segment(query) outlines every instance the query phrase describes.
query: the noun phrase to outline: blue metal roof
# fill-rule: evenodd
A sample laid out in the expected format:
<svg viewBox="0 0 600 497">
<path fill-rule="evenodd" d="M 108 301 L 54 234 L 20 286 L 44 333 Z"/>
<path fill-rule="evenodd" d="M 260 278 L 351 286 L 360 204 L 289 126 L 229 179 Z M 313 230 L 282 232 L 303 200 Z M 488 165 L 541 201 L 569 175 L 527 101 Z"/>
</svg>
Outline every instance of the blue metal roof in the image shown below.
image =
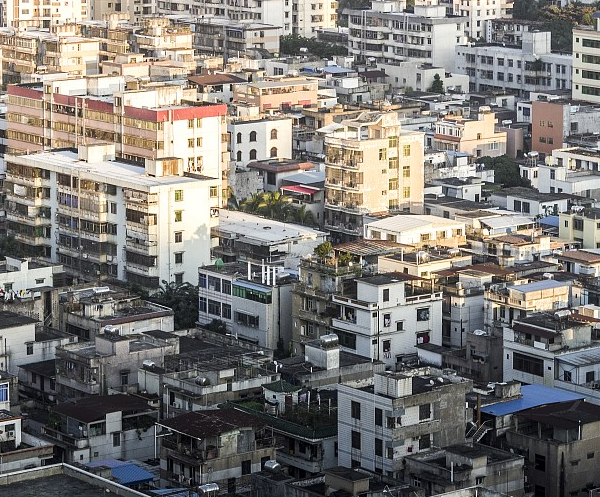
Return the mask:
<svg viewBox="0 0 600 497">
<path fill-rule="evenodd" d="M 113 459 L 107 459 L 91 462 L 86 466 L 90 467 L 96 467 L 103 466 L 111 468 L 111 475 L 121 484 L 125 486 L 131 486 L 152 481 L 154 477 L 152 474 L 130 462 Z"/>
<path fill-rule="evenodd" d="M 570 401 L 585 398 L 583 396 L 557 389 L 540 385 L 526 385 L 522 387 L 522 398 L 517 399 L 505 402 L 500 402 L 481 407 L 481 412 L 494 416 L 502 416 L 522 411 L 527 409 L 544 405 Z"/>
<path fill-rule="evenodd" d="M 542 224 L 549 226 L 558 227 L 559 225 L 559 216 L 547 216 L 538 220 L 539 223 Z"/>
<path fill-rule="evenodd" d="M 151 490 L 147 492 L 152 496 L 157 496 L 168 495 L 168 497 L 190 497 L 190 493 L 189 489 L 185 488 L 181 488 L 177 489 L 163 489 Z M 192 492 L 192 497 L 198 497 L 198 494 L 196 492 Z"/>
</svg>

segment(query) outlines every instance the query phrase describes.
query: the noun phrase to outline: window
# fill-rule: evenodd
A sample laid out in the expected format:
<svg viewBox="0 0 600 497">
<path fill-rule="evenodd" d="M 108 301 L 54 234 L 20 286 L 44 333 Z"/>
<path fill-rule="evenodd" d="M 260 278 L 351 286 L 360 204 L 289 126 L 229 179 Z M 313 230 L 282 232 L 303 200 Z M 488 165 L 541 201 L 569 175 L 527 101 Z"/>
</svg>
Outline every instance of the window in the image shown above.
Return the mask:
<svg viewBox="0 0 600 497">
<path fill-rule="evenodd" d="M 351 401 L 351 417 L 355 419 L 360 420 L 361 418 L 361 405 L 360 403 L 355 401 Z"/>
<path fill-rule="evenodd" d="M 431 405 L 429 404 L 423 404 L 419 406 L 419 420 L 427 420 L 431 418 Z"/>
<path fill-rule="evenodd" d="M 250 131 L 250 137 L 249 141 L 252 142 L 256 142 L 257 140 L 257 135 L 256 131 L 252 131 L 251 133 Z"/>
<path fill-rule="evenodd" d="M 546 459 L 544 455 L 541 455 L 536 453 L 534 459 L 534 469 L 535 469 L 539 471 L 545 472 L 546 468 Z"/>
<path fill-rule="evenodd" d="M 199 276 L 199 288 L 207 288 L 207 275 L 204 273 L 200 273 Z"/>
<path fill-rule="evenodd" d="M 228 295 L 231 295 L 232 291 L 232 286 L 230 281 L 222 279 L 222 288 L 221 292 Z"/>
<path fill-rule="evenodd" d="M 273 158 L 277 157 L 277 154 L 278 152 L 276 147 L 272 147 L 270 150 L 270 157 Z"/>
<path fill-rule="evenodd" d="M 238 132 L 236 136 L 236 142 L 237 144 L 241 144 L 242 142 L 242 133 Z"/>
<path fill-rule="evenodd" d="M 242 151 L 237 151 L 236 154 L 236 160 L 239 162 L 243 161 L 242 160 Z"/>
<path fill-rule="evenodd" d="M 251 474 L 251 460 L 246 460 L 242 461 L 242 475 L 246 475 Z"/>
<path fill-rule="evenodd" d="M 174 254 L 175 256 L 175 264 L 182 264 L 183 262 L 183 252 L 178 252 Z"/>
<path fill-rule="evenodd" d="M 115 433 L 114 432 L 112 436 L 113 440 L 113 447 L 120 447 L 121 443 L 121 434 L 118 432 Z"/>
<path fill-rule="evenodd" d="M 232 305 L 223 303 L 222 306 L 222 317 L 225 319 L 231 319 L 232 314 L 231 313 L 231 306 Z"/>
<path fill-rule="evenodd" d="M 396 324 L 396 330 L 398 331 L 402 331 L 404 330 L 403 323 L 405 322 L 401 321 L 398 321 Z"/>
<path fill-rule="evenodd" d="M 396 418 L 394 417 L 386 417 L 386 426 L 388 429 L 392 429 L 396 427 Z"/>
<path fill-rule="evenodd" d="M 210 189 L 210 198 L 217 198 L 218 196 L 218 186 L 211 186 Z"/>
<path fill-rule="evenodd" d="M 403 148 L 403 157 L 409 157 L 410 155 L 411 150 L 411 146 L 409 145 L 404 145 Z"/>
<path fill-rule="evenodd" d="M 197 137 L 196 139 L 196 143 L 197 147 L 202 147 L 203 145 L 203 138 L 201 137 Z"/>
<path fill-rule="evenodd" d="M 563 378 L 564 381 L 567 382 L 571 382 L 572 380 L 572 373 L 569 371 L 564 371 Z"/>
<path fill-rule="evenodd" d="M 388 302 L 389 300 L 389 289 L 384 289 L 383 292 L 383 300 L 384 302 Z"/>
<path fill-rule="evenodd" d="M 188 119 L 187 124 L 189 129 L 193 129 L 194 127 L 194 119 Z"/>
<path fill-rule="evenodd" d="M 272 129 L 270 133 L 270 136 L 272 140 L 274 140 L 278 138 L 278 133 L 277 129 Z"/>
<path fill-rule="evenodd" d="M 378 438 L 375 438 L 375 455 L 381 457 L 383 456 L 383 440 Z"/>
<path fill-rule="evenodd" d="M 383 315 L 383 326 L 387 328 L 389 328 L 391 325 L 391 314 L 389 313 L 387 313 Z"/>
<path fill-rule="evenodd" d="M 27 355 L 33 355 L 33 343 L 27 343 L 26 345 L 26 349 Z"/>
<path fill-rule="evenodd" d="M 183 201 L 183 190 L 176 190 L 175 193 L 175 200 L 176 202 L 181 201 Z"/>
<path fill-rule="evenodd" d="M 207 313 L 207 299 L 203 297 L 200 297 L 199 300 L 199 311 Z"/>
<path fill-rule="evenodd" d="M 538 376 L 543 376 L 543 360 L 541 359 L 531 357 L 517 353 L 513 353 L 513 369 Z"/>
<path fill-rule="evenodd" d="M 175 216 L 174 222 L 181 222 L 182 220 L 182 212 L 184 211 L 179 210 L 174 212 Z"/>
<path fill-rule="evenodd" d="M 593 452 L 588 452 L 587 455 L 587 459 L 593 459 L 595 455 L 595 453 Z"/>
<path fill-rule="evenodd" d="M 180 231 L 174 233 L 175 243 L 181 243 L 182 241 L 182 232 Z"/>
<path fill-rule="evenodd" d="M 586 383 L 593 382 L 595 379 L 595 372 L 593 371 L 588 371 L 590 372 L 586 372 Z"/>
<path fill-rule="evenodd" d="M 393 459 L 394 456 L 393 451 L 393 447 L 387 447 L 386 452 L 386 458 L 389 459 Z"/>
<path fill-rule="evenodd" d="M 129 375 L 130 371 L 128 370 L 122 370 L 120 374 L 121 381 L 121 385 L 128 385 L 129 383 Z"/>
<path fill-rule="evenodd" d="M 257 151 L 255 149 L 251 149 L 253 150 L 250 150 L 249 155 L 250 160 L 256 160 L 257 156 Z"/>
<path fill-rule="evenodd" d="M 417 321 L 428 321 L 430 312 L 429 313 L 429 308 L 420 308 L 418 309 L 417 310 Z"/>
<path fill-rule="evenodd" d="M 383 413 L 382 409 L 378 408 L 375 408 L 375 425 L 377 426 L 381 426 L 384 424 L 382 423 L 383 417 Z"/>
<path fill-rule="evenodd" d="M 0 384 L 0 402 L 7 402 L 9 397 L 9 387 L 7 383 L 3 383 L 5 384 Z"/>
<path fill-rule="evenodd" d="M 430 435 L 428 434 L 423 436 L 419 439 L 419 450 L 422 450 L 430 448 L 431 444 Z"/>
<path fill-rule="evenodd" d="M 188 141 L 188 148 L 193 148 L 194 146 L 194 140 L 193 138 L 189 138 Z"/>
<path fill-rule="evenodd" d="M 352 430 L 354 431 L 351 431 L 351 445 L 352 449 L 355 449 L 360 450 L 361 448 L 361 436 L 360 432 L 356 431 Z"/>
<path fill-rule="evenodd" d="M 180 285 L 183 284 L 183 279 L 184 273 L 178 273 L 174 274 L 174 281 L 176 285 Z"/>
<path fill-rule="evenodd" d="M 477 476 L 475 480 L 476 485 L 483 485 L 485 480 L 485 476 Z"/>
<path fill-rule="evenodd" d="M 209 299 L 208 302 L 208 313 L 212 315 L 219 316 L 221 315 L 221 306 L 220 302 Z"/>
</svg>

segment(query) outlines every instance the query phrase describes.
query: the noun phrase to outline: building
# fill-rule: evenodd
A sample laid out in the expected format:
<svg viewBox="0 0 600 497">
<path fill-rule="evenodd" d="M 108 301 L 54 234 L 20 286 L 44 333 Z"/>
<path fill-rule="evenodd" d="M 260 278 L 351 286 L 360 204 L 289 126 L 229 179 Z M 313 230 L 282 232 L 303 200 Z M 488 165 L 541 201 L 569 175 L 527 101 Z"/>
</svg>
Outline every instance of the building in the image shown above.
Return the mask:
<svg viewBox="0 0 600 497">
<path fill-rule="evenodd" d="M 547 192 L 541 193 L 531 188 L 519 187 L 514 187 L 503 189 L 493 193 L 490 197 L 490 202 L 498 207 L 527 215 L 542 216 L 557 215 L 561 212 L 568 211 L 574 203 L 578 201 L 576 197 L 567 193 Z"/>
<path fill-rule="evenodd" d="M 292 283 L 297 280 L 286 273 L 284 266 L 254 266 L 250 263 L 236 263 L 199 267 L 199 307 L 198 324 L 206 326 L 215 320 L 223 324 L 228 332 L 239 338 L 250 341 L 261 347 L 283 351 L 291 339 Z M 260 276 L 257 274 L 260 267 Z"/>
<path fill-rule="evenodd" d="M 600 210 L 596 208 L 581 209 L 573 210 L 559 214 L 559 237 L 567 240 L 571 240 L 576 243 L 578 247 L 585 249 L 595 249 L 600 248 L 600 231 L 597 220 L 600 215 Z"/>
<path fill-rule="evenodd" d="M 461 116 L 456 117 L 447 116 L 435 123 L 435 131 L 433 143 L 433 147 L 438 150 L 450 151 L 469 154 L 475 157 L 488 156 L 494 157 L 506 154 L 506 132 L 496 130 L 497 119 L 495 113 L 491 112 L 490 107 L 479 107 L 477 120 L 465 119 Z"/>
<path fill-rule="evenodd" d="M 198 100 L 203 102 L 222 103 L 232 103 L 235 85 L 246 83 L 246 80 L 236 75 L 228 73 L 214 73 L 212 74 L 202 74 L 188 77 L 188 84 L 197 88 L 197 92 Z"/>
<path fill-rule="evenodd" d="M 9 156 L 7 178 L 4 185 L 8 201 L 15 203 L 15 213 L 8 216 L 8 229 L 26 250 L 62 264 L 69 270 L 85 279 L 117 278 L 155 291 L 162 280 L 180 282 L 196 280 L 197 267 L 210 261 L 210 229 L 218 223 L 221 180 L 189 172 L 184 173 L 182 159 L 159 159 L 148 162 L 145 168 L 115 160 L 115 145 L 81 145 L 77 153 L 70 151 L 43 152 L 22 156 Z M 29 213 L 26 219 L 20 212 Z M 37 186 L 30 187 L 32 179 Z"/>
<path fill-rule="evenodd" d="M 525 98 L 532 92 L 570 89 L 573 59 L 569 54 L 551 52 L 551 32 L 527 31 L 522 33 L 522 42 L 520 47 L 511 46 L 504 43 L 463 44 L 455 47 L 456 54 L 455 65 L 451 70 L 469 75 L 469 87 L 470 91 L 510 90 Z"/>
<path fill-rule="evenodd" d="M 365 215 L 403 211 L 422 205 L 423 199 L 423 133 L 402 130 L 396 112 L 365 112 L 353 119 L 345 120 L 324 138 L 324 147 L 326 172 L 325 187 L 325 210 L 324 217 L 325 227 L 331 231 L 332 239 L 337 242 L 354 240 L 362 235 Z"/>
<path fill-rule="evenodd" d="M 19 31 L 24 31 L 34 29 L 43 29 L 48 30 L 55 29 L 59 26 L 69 23 L 73 23 L 87 19 L 90 14 L 89 10 L 89 5 L 85 1 L 79 0 L 72 2 L 63 0 L 55 4 L 48 4 L 38 0 L 26 4 L 13 0 L 4 0 L 1 5 L 0 26 L 4 26 L 14 28 Z"/>
<path fill-rule="evenodd" d="M 412 245 L 416 248 L 439 247 L 458 248 L 466 243 L 465 223 L 429 215 L 397 215 L 370 222 L 364 226 L 364 235 L 366 239 L 388 240 L 407 245 Z"/>
<path fill-rule="evenodd" d="M 256 107 L 258 111 L 267 113 L 281 111 L 299 110 L 305 107 L 317 107 L 318 95 L 318 80 L 313 78 L 289 77 L 273 78 L 244 85 L 237 85 L 234 89 L 233 104 Z"/>
<path fill-rule="evenodd" d="M 469 77 L 465 74 L 458 74 L 450 72 L 442 67 L 434 66 L 428 63 L 422 63 L 414 61 L 409 61 L 405 62 L 385 63 L 377 64 L 378 69 L 384 71 L 388 81 L 392 88 L 402 88 L 419 92 L 428 92 L 431 87 L 437 75 L 443 83 L 444 90 L 460 93 L 468 90 L 469 86 Z"/>
<path fill-rule="evenodd" d="M 73 335 L 39 325 L 37 320 L 26 316 L 19 315 L 10 311 L 0 311 L 0 329 L 2 333 L 4 347 L 0 356 L 0 370 L 16 375 L 20 365 L 46 360 L 55 359 L 55 347 L 75 342 L 77 338 Z"/>
<path fill-rule="evenodd" d="M 484 5 L 479 4 L 474 0 L 468 0 L 465 2 L 458 0 L 441 0 L 439 4 L 445 4 L 447 13 L 451 15 L 470 18 L 466 24 L 465 36 L 472 40 L 484 38 L 488 35 L 489 25 L 491 23 L 498 22 L 498 20 L 509 20 L 512 15 L 513 4 L 513 0 L 503 0 L 496 3 L 487 3 Z"/>
<path fill-rule="evenodd" d="M 43 437 L 53 441 L 57 448 L 58 456 L 69 463 L 86 463 L 110 458 L 126 460 L 130 459 L 147 460 L 155 455 L 155 440 L 153 428 L 158 416 L 158 412 L 141 399 L 127 395 L 117 394 L 118 395 L 94 396 L 61 403 L 51 409 L 47 425 L 42 428 Z"/>
<path fill-rule="evenodd" d="M 46 408 L 48 405 L 57 403 L 58 399 L 56 383 L 56 363 L 55 359 L 48 359 L 48 360 L 23 364 L 19 368 L 19 381 L 18 383 L 19 395 L 27 401 L 34 401 L 34 407 Z"/>
<path fill-rule="evenodd" d="M 574 99 L 595 103 L 600 102 L 600 87 L 597 82 L 600 77 L 596 65 L 597 59 L 600 55 L 599 49 L 600 33 L 600 19 L 596 16 L 593 20 L 593 26 L 578 26 L 573 31 L 573 90 L 572 95 Z"/>
<path fill-rule="evenodd" d="M 169 19 L 161 16 L 151 17 L 147 16 L 137 20 L 141 26 L 134 32 L 134 42 L 139 52 L 148 57 L 163 59 L 167 59 L 179 64 L 186 68 L 189 74 L 195 74 L 197 69 L 197 64 L 194 54 L 193 41 L 194 35 L 190 25 L 174 23 Z"/>
<path fill-rule="evenodd" d="M 447 17 L 445 6 L 433 2 L 426 4 L 417 2 L 412 13 L 405 11 L 406 5 L 405 1 L 393 2 L 375 2 L 370 10 L 359 10 L 345 9 L 343 13 L 349 17 L 348 25 L 349 29 L 348 42 L 349 53 L 360 63 L 389 63 L 407 61 L 417 61 L 431 64 L 453 72 L 454 46 L 466 44 L 467 40 L 465 34 L 467 19 L 463 17 Z"/>
<path fill-rule="evenodd" d="M 144 166 L 145 160 L 163 160 L 177 158 L 182 162 L 183 170 L 197 173 L 221 180 L 227 159 L 224 118 L 226 105 L 196 102 L 196 90 L 178 85 L 159 84 L 135 89 L 126 88 L 124 76 L 104 75 L 100 77 L 56 80 L 27 85 L 9 86 L 7 120 L 13 124 L 7 133 L 8 147 L 13 154 L 46 150 L 50 148 L 77 148 L 80 144 L 114 143 L 116 156 Z"/>
<path fill-rule="evenodd" d="M 465 425 L 468 414 L 465 404 L 465 395 L 472 389 L 472 383 L 457 378 L 437 375 L 427 369 L 421 371 L 416 370 L 411 374 L 385 372 L 375 375 L 373 386 L 354 388 L 344 385 L 338 386 L 338 463 L 347 467 L 359 466 L 396 478 L 400 477 L 406 456 L 428 451 L 433 447 L 443 448 L 465 442 Z"/>
<path fill-rule="evenodd" d="M 389 366 L 394 366 L 412 355 L 416 354 L 419 345 L 428 343 L 436 345 L 442 345 L 442 294 L 434 290 L 430 281 L 402 273 L 394 272 L 359 278 L 355 281 L 356 289 L 333 295 L 332 304 L 337 312 L 332 320 L 331 329 L 337 335 L 344 350 L 376 360 L 380 360 Z"/>
<path fill-rule="evenodd" d="M 103 286 L 90 286 L 59 293 L 59 324 L 60 328 L 85 340 L 93 340 L 95 336 L 102 333 L 107 329 L 116 330 L 122 335 L 127 335 L 155 330 L 169 332 L 174 330 L 174 314 L 172 310 L 161 305 L 144 300 L 140 297 L 120 288 Z"/>
<path fill-rule="evenodd" d="M 551 156 L 547 156 L 545 162 L 536 165 L 537 173 L 537 182 L 540 193 L 562 193 L 581 196 L 587 199 L 595 199 L 600 198 L 600 176 L 599 172 L 600 152 L 578 147 L 563 149 L 554 149 Z M 577 199 L 579 205 L 589 201 L 582 199 Z M 583 208 L 577 207 L 574 211 L 578 213 Z"/>
<path fill-rule="evenodd" d="M 600 422 L 600 407 L 581 400 L 576 400 L 531 408 L 515 414 L 511 428 L 506 433 L 506 446 L 516 452 L 525 455 L 525 475 L 527 479 L 527 490 L 550 497 L 558 497 L 562 495 L 581 495 L 588 492 L 587 488 L 597 487 L 599 482 L 596 457 L 598 444 L 598 430 Z"/>
<path fill-rule="evenodd" d="M 161 421 L 156 425 L 161 429 L 160 436 L 161 481 L 192 487 L 209 483 L 214 483 L 231 493 L 250 485 L 250 475 L 261 470 L 266 461 L 275 459 L 276 453 L 272 431 L 266 425 L 264 419 L 233 408 L 231 409 L 215 409 L 191 412 L 171 419 Z"/>
<path fill-rule="evenodd" d="M 524 460 L 523 456 L 478 444 L 471 445 L 455 445 L 444 449 L 413 455 L 406 456 L 404 460 L 405 464 L 404 478 L 405 482 L 425 489 L 426 495 L 437 495 L 480 485 L 490 490 L 517 497 L 524 495 Z"/>
<path fill-rule="evenodd" d="M 168 340 L 157 339 L 148 334 L 119 335 L 117 331 L 95 335 L 93 342 L 84 342 L 56 347 L 56 389 L 58 398 L 62 400 L 99 395 L 107 395 L 109 391 L 128 392 L 137 392 L 138 380 L 137 370 L 147 361 L 161 365 L 165 355 L 171 355 L 179 352 L 179 344 L 176 339 Z"/>
<path fill-rule="evenodd" d="M 327 233 L 299 225 L 271 220 L 255 215 L 238 211 L 225 210 L 220 212 L 219 226 L 212 231 L 218 238 L 218 246 L 213 246 L 213 254 L 226 262 L 232 262 L 237 260 L 254 264 L 281 265 L 285 268 L 295 268 L 301 258 L 313 253 L 315 247 L 326 240 Z"/>
</svg>

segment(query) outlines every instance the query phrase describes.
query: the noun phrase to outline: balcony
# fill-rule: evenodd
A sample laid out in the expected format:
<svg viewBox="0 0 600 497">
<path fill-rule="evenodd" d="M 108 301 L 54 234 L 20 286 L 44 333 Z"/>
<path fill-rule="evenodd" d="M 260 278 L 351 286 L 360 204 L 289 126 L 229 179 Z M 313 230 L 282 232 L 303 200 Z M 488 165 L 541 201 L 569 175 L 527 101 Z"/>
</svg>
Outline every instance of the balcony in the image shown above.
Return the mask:
<svg viewBox="0 0 600 497">
<path fill-rule="evenodd" d="M 81 438 L 77 437 L 73 434 L 66 434 L 56 429 L 52 428 L 48 426 L 44 426 L 42 429 L 42 433 L 48 437 L 58 442 L 59 445 L 66 445 L 73 448 L 80 449 L 84 449 L 89 446 L 89 442 L 88 438 Z"/>
<path fill-rule="evenodd" d="M 326 326 L 330 326 L 330 318 L 324 313 L 320 313 L 315 310 L 298 309 L 298 316 L 299 318 L 310 322 L 314 322 Z"/>
<path fill-rule="evenodd" d="M 133 238 L 127 238 L 126 243 L 126 248 L 134 251 L 148 255 L 157 256 L 158 252 L 157 242 L 155 241 Z"/>
</svg>

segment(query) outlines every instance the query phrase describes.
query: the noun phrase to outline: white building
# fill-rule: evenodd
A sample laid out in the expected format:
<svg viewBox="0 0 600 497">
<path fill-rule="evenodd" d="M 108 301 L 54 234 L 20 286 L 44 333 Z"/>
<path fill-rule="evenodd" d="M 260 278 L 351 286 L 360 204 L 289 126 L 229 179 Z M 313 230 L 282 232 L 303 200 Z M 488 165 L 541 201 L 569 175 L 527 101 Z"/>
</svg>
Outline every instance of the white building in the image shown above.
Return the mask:
<svg viewBox="0 0 600 497">
<path fill-rule="evenodd" d="M 596 103 L 600 102 L 600 85 L 597 83 L 600 78 L 600 73 L 597 69 L 598 58 L 600 55 L 600 18 L 593 18 L 594 26 L 577 26 L 573 31 L 573 91 L 572 96 L 574 99 Z"/>
<path fill-rule="evenodd" d="M 6 186 L 7 200 L 16 207 L 9 215 L 10 231 L 23 244 L 32 247 L 43 247 L 44 256 L 87 278 L 116 278 L 156 290 L 162 280 L 180 282 L 196 280 L 197 267 L 210 262 L 210 229 L 218 224 L 221 178 L 209 178 L 192 173 L 184 173 L 181 159 L 148 160 L 145 169 L 115 160 L 114 145 L 80 146 L 78 154 L 66 151 L 46 152 L 9 158 L 10 165 Z M 29 182 L 17 172 L 37 177 L 38 188 L 28 189 Z"/>
<path fill-rule="evenodd" d="M 527 215 L 540 216 L 558 215 L 561 212 L 566 212 L 574 200 L 573 196 L 565 193 L 550 192 L 541 193 L 533 189 L 524 187 L 515 187 L 513 188 L 507 188 L 493 193 L 490 197 L 490 202 L 496 206 Z"/>
<path fill-rule="evenodd" d="M 486 38 L 489 21 L 503 18 L 512 17 L 513 0 L 440 0 L 440 4 L 446 5 L 448 13 L 456 16 L 467 17 L 468 19 L 465 26 L 465 35 L 471 39 L 475 39 Z"/>
<path fill-rule="evenodd" d="M 409 88 L 415 91 L 428 92 L 435 80 L 435 76 L 438 75 L 443 83 L 445 90 L 459 93 L 468 91 L 469 87 L 469 77 L 465 74 L 458 74 L 449 72 L 446 68 L 415 61 L 406 61 L 408 62 L 382 63 L 377 65 L 378 69 L 383 70 L 388 77 L 389 82 L 393 88 Z"/>
<path fill-rule="evenodd" d="M 391 366 L 403 361 L 406 357 L 416 353 L 418 345 L 430 343 L 436 345 L 442 345 L 442 293 L 434 291 L 430 281 L 402 273 L 388 273 L 356 279 L 356 296 L 333 295 L 332 302 L 337 311 L 337 317 L 333 318 L 331 326 L 333 332 L 338 335 L 343 350 L 376 360 L 380 360 Z"/>
<path fill-rule="evenodd" d="M 470 91 L 511 90 L 522 96 L 528 96 L 529 92 L 567 89 L 571 89 L 572 56 L 568 54 L 551 53 L 551 32 L 525 32 L 523 36 L 522 48 L 518 48 L 500 45 L 480 44 L 456 46 L 455 66 L 451 69 L 469 76 L 469 87 Z"/>
<path fill-rule="evenodd" d="M 36 291 L 36 288 L 43 289 L 53 286 L 54 274 L 62 271 L 62 267 L 41 264 L 36 261 L 28 259 L 17 259 L 6 255 L 5 262 L 0 263 L 0 292 L 4 298 L 6 292 L 13 292 L 15 296 L 22 298 L 29 297 L 40 297 L 40 291 Z"/>
<path fill-rule="evenodd" d="M 3 0 L 1 6 L 2 17 L 0 20 L 0 26 L 12 27 L 21 29 L 34 28 L 42 28 L 46 29 L 71 22 L 73 23 L 87 19 L 89 14 L 89 5 L 83 0 L 59 0 L 55 2 L 49 3 L 39 0 L 33 0 L 30 2 L 21 2 L 17 0 Z"/>
<path fill-rule="evenodd" d="M 600 199 L 600 177 L 597 173 L 600 169 L 600 152 L 579 148 L 568 148 L 552 150 L 552 156 L 546 158 L 544 163 L 537 163 L 537 180 L 538 188 L 541 193 L 564 193 L 583 196 L 589 198 Z"/>
<path fill-rule="evenodd" d="M 447 17 L 444 5 L 414 5 L 414 13 L 405 12 L 406 1 L 377 0 L 372 3 L 372 10 L 353 10 L 347 9 L 343 12 L 349 16 L 349 32 L 348 43 L 349 53 L 355 57 L 358 62 L 385 63 L 401 62 L 409 60 L 432 64 L 453 72 L 454 49 L 456 45 L 464 45 L 467 41 L 465 34 L 467 18 Z"/>
</svg>

